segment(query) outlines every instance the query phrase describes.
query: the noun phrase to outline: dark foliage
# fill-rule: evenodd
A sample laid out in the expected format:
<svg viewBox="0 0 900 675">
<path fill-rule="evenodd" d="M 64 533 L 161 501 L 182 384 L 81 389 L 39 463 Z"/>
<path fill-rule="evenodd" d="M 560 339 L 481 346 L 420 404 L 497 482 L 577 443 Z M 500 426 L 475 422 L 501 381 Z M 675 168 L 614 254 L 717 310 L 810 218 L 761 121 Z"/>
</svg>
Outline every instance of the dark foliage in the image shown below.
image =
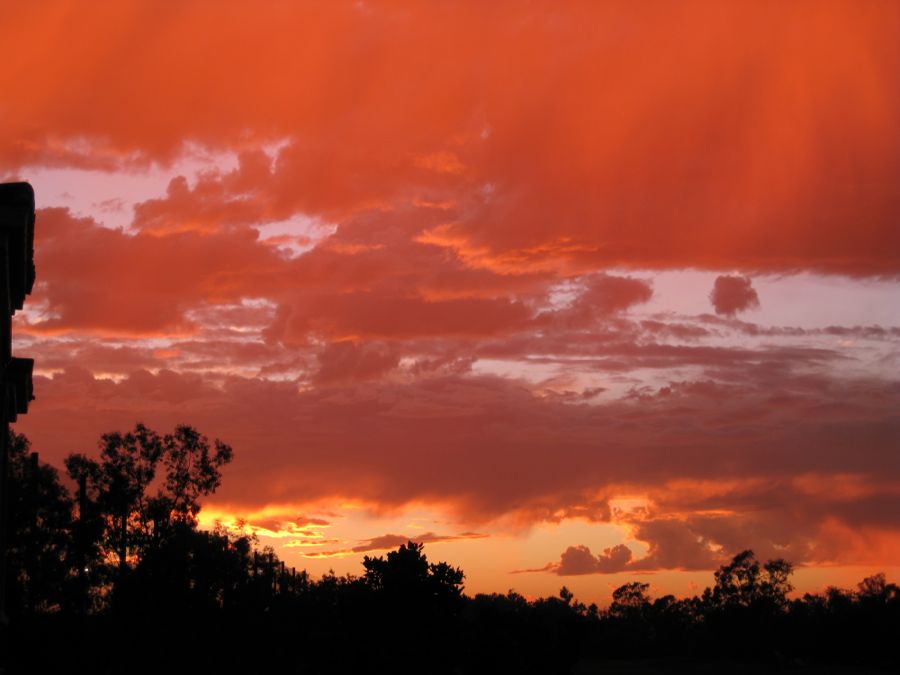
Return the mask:
<svg viewBox="0 0 900 675">
<path fill-rule="evenodd" d="M 37 456 L 30 453 L 30 443 L 24 436 L 11 434 L 8 446 L 8 503 L 9 515 L 7 525 L 8 558 L 6 567 L 7 611 L 13 618 L 26 614 L 53 611 L 65 605 L 71 589 L 75 573 L 72 551 L 72 504 L 68 492 L 60 482 L 57 471 L 48 465 L 39 463 Z"/>
<path fill-rule="evenodd" d="M 325 575 L 319 581 L 285 566 L 271 549 L 260 549 L 252 537 L 196 527 L 201 498 L 218 488 L 221 468 L 232 459 L 231 448 L 184 425 L 165 437 L 139 424 L 132 432 L 107 434 L 101 438 L 99 460 L 72 454 L 65 463 L 76 490 L 70 494 L 54 469 L 35 460 L 24 436 L 10 436 L 9 598 L 11 615 L 8 670 L 14 673 L 142 673 L 219 672 L 348 673 L 366 670 L 399 673 L 566 673 L 583 671 L 593 663 L 619 659 L 655 659 L 668 667 L 657 672 L 692 672 L 712 661 L 712 672 L 734 671 L 737 660 L 756 669 L 801 668 L 806 664 L 841 664 L 857 673 L 869 668 L 897 669 L 896 645 L 900 640 L 900 589 L 881 574 L 864 579 L 855 591 L 835 589 L 790 599 L 793 566 L 785 560 L 758 561 L 752 551 L 743 551 L 715 572 L 715 585 L 694 598 L 651 597 L 647 583 L 632 582 L 615 589 L 609 608 L 582 605 L 565 586 L 557 597 L 529 600 L 516 593 L 465 596 L 463 571 L 444 562 L 429 563 L 422 544 L 410 542 L 385 556 L 364 558 L 362 576 Z"/>
</svg>

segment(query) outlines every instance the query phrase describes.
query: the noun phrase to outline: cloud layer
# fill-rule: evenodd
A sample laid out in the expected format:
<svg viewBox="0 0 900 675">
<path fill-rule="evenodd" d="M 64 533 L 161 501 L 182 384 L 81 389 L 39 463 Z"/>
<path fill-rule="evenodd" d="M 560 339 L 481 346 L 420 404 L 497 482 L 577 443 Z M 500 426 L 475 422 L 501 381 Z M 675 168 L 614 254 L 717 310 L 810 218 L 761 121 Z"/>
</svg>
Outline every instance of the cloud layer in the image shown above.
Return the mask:
<svg viewBox="0 0 900 675">
<path fill-rule="evenodd" d="M 611 545 L 576 540 L 541 570 L 561 575 L 708 568 L 741 547 L 807 564 L 900 560 L 898 326 L 881 323 L 809 325 L 801 305 L 787 326 L 766 321 L 769 291 L 762 306 L 753 284 L 803 271 L 824 288 L 896 282 L 900 267 L 900 159 L 898 7 L 859 1 L 793 5 L 689 2 L 648 8 L 608 3 L 393 4 L 337 3 L 300 7 L 285 3 L 222 6 L 212 24 L 205 3 L 18 4 L 0 29 L 11 60 L 0 74 L 5 92 L 0 168 L 6 177 L 43 177 L 53 167 L 72 181 L 38 190 L 37 287 L 16 322 L 17 353 L 37 358 L 36 404 L 18 426 L 50 460 L 93 448 L 99 433 L 142 421 L 164 429 L 185 421 L 233 444 L 238 454 L 215 504 L 222 509 L 263 509 L 268 504 L 350 500 L 378 512 L 426 502 L 453 516 L 459 535 L 421 535 L 429 541 L 467 537 L 489 525 L 510 529 L 573 520 L 618 524 L 627 541 Z M 109 194 L 85 211 L 69 207 L 64 193 L 95 194 L 122 177 L 166 174 L 167 187 L 134 196 L 128 225 L 115 230 L 104 220 L 125 196 Z M 406 528 L 360 533 L 350 544 L 324 541 L 309 525 L 260 522 L 253 526 L 352 555 L 397 544 Z M 675 311 L 659 299 L 680 293 L 655 281 L 658 271 L 691 269 L 719 277 L 697 296 L 697 312 Z M 637 494 L 642 508 L 623 512 L 615 504 Z"/>
<path fill-rule="evenodd" d="M 4 91 L 16 91 L 15 104 L 6 106 L 0 157 L 7 168 L 44 165 L 116 168 L 174 160 L 190 142 L 245 153 L 241 171 L 221 183 L 205 182 L 194 191 L 176 179 L 164 200 L 141 206 L 135 225 L 160 233 L 304 214 L 342 223 L 360 212 L 430 204 L 441 216 L 431 225 L 418 223 L 428 241 L 478 268 L 511 274 L 551 270 L 558 274 L 612 265 L 780 270 L 809 269 L 865 275 L 898 273 L 896 184 L 900 167 L 897 78 L 900 55 L 892 30 L 899 9 L 885 3 L 833 2 L 818 6 L 690 2 L 652 10 L 589 2 L 560 8 L 556 3 L 431 6 L 416 4 L 379 8 L 357 3 L 331 3 L 313 8 L 232 4 L 219 10 L 213 31 L 203 2 L 161 9 L 153 2 L 124 2 L 77 10 L 67 3 L 16 6 L 0 35 L 13 59 L 0 76 Z M 281 142 L 275 163 L 263 162 L 254 147 Z"/>
</svg>

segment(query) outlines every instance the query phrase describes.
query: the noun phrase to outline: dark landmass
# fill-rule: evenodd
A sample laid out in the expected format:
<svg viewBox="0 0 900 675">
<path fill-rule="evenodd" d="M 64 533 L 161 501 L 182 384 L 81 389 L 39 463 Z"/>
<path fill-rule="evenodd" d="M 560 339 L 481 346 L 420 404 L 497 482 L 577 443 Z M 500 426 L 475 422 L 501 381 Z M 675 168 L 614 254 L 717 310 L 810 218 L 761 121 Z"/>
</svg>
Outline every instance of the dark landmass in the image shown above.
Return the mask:
<svg viewBox="0 0 900 675">
<path fill-rule="evenodd" d="M 185 425 L 164 436 L 138 424 L 132 432 L 103 435 L 98 459 L 71 454 L 65 468 L 75 490 L 70 493 L 55 469 L 38 461 L 24 436 L 10 436 L 7 592 L 9 622 L 3 633 L 3 664 L 9 673 L 354 673 L 358 672 L 643 674 L 658 673 L 896 673 L 900 664 L 900 589 L 880 574 L 864 579 L 854 591 L 837 589 L 790 599 L 792 564 L 784 560 L 758 561 L 750 550 L 741 552 L 715 572 L 714 585 L 693 598 L 649 597 L 649 584 L 633 582 L 616 589 L 608 609 L 581 603 L 563 586 L 558 596 L 529 601 L 517 593 L 465 595 L 463 571 L 445 562 L 429 562 L 422 545 L 410 542 L 382 557 L 365 557 L 361 575 L 312 577 L 287 567 L 270 548 L 260 548 L 253 537 L 220 529 L 205 531 L 196 527 L 201 498 L 218 488 L 221 468 L 231 460 L 232 448 Z"/>
</svg>

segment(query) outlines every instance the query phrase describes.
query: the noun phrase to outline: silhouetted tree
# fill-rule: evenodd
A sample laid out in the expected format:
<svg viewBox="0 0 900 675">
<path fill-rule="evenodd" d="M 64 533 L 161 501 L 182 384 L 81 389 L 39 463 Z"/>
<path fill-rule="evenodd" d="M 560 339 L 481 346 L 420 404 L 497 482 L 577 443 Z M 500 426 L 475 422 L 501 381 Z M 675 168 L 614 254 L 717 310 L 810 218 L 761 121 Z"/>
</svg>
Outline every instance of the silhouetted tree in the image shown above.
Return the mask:
<svg viewBox="0 0 900 675">
<path fill-rule="evenodd" d="M 100 511 L 111 519 L 108 534 L 113 542 L 120 566 L 125 566 L 130 539 L 139 550 L 149 536 L 157 536 L 172 522 L 192 523 L 200 508 L 199 497 L 213 493 L 220 483 L 222 466 L 231 461 L 234 451 L 216 438 L 213 448 L 206 437 L 187 425 L 177 426 L 174 433 L 163 436 L 139 423 L 133 431 L 124 434 L 117 432 L 104 434 L 100 441 L 101 451 L 99 461 L 77 454 L 70 455 L 65 461 L 68 473 L 77 482 L 86 482 L 90 495 Z M 154 495 L 148 494 L 161 465 L 165 473 L 162 485 Z"/>
<path fill-rule="evenodd" d="M 717 653 L 737 655 L 746 658 L 773 658 L 791 648 L 786 634 L 788 600 L 787 595 L 793 588 L 789 580 L 794 565 L 782 559 L 769 560 L 761 566 L 751 550 L 744 550 L 715 572 L 715 587 L 704 592 L 705 609 L 703 625 L 708 633 L 708 642 Z"/>
<path fill-rule="evenodd" d="M 457 631 L 457 619 L 463 602 L 462 591 L 464 576 L 463 571 L 444 563 L 429 563 L 423 552 L 423 544 L 410 541 L 384 557 L 364 556 L 363 565 L 365 572 L 363 581 L 371 596 L 368 610 L 372 615 L 372 626 L 377 628 L 371 633 L 370 658 L 381 664 L 396 663 L 404 656 L 410 657 L 399 671 L 412 672 L 418 659 L 425 658 L 429 653 L 445 651 L 452 648 L 452 635 Z"/>
<path fill-rule="evenodd" d="M 183 426 L 164 437 L 139 424 L 129 433 L 103 435 L 99 459 L 72 454 L 65 465 L 76 486 L 73 499 L 53 469 L 36 461 L 24 437 L 13 435 L 10 442 L 10 536 L 11 672 L 115 672 L 156 673 L 173 669 L 220 672 L 281 670 L 330 673 L 388 670 L 392 672 L 456 672 L 571 673 L 583 659 L 667 657 L 706 662 L 712 657 L 781 664 L 796 659 L 812 663 L 843 663 L 859 671 L 871 665 L 895 670 L 899 664 L 893 645 L 900 641 L 900 590 L 881 573 L 863 579 L 854 591 L 835 589 L 790 600 L 792 564 L 780 559 L 758 562 L 751 550 L 743 551 L 715 572 L 715 585 L 696 598 L 650 597 L 648 583 L 633 582 L 617 587 L 607 610 L 584 606 L 565 585 L 557 596 L 529 600 L 516 593 L 463 596 L 464 571 L 445 562 L 429 563 L 422 544 L 410 542 L 382 556 L 364 556 L 362 576 L 327 574 L 317 581 L 288 569 L 271 548 L 261 548 L 245 531 L 201 530 L 196 522 L 201 498 L 219 487 L 222 467 L 232 459 L 231 448 Z M 247 645 L 250 649 L 196 649 L 212 642 Z M 290 663 L 269 644 L 294 644 Z M 184 655 L 174 667 L 167 655 L 178 650 Z"/>
<path fill-rule="evenodd" d="M 896 600 L 900 591 L 897 585 L 886 582 L 886 576 L 883 572 L 864 578 L 857 586 L 858 589 L 857 596 L 861 602 L 871 602 L 875 604 L 888 604 Z"/>
<path fill-rule="evenodd" d="M 167 434 L 163 439 L 162 463 L 165 471 L 165 484 L 156 499 L 163 502 L 170 510 L 171 518 L 181 522 L 193 522 L 200 509 L 199 498 L 212 493 L 219 487 L 221 480 L 221 468 L 233 459 L 233 448 L 216 438 L 212 447 L 209 440 L 192 427 L 185 425 L 178 425 L 173 434 Z"/>
<path fill-rule="evenodd" d="M 111 556 L 115 556 L 118 566 L 117 592 L 120 597 L 125 585 L 125 571 L 139 565 L 151 552 L 157 568 L 162 569 L 162 561 L 168 561 L 167 574 L 183 569 L 175 564 L 176 560 L 186 561 L 192 546 L 208 544 L 196 532 L 196 516 L 200 509 L 199 498 L 215 491 L 221 480 L 221 468 L 234 457 L 231 447 L 216 439 L 212 445 L 206 437 L 188 425 L 177 426 L 174 433 L 163 436 L 139 422 L 132 431 L 107 433 L 101 437 L 99 461 L 80 454 L 71 455 L 64 460 L 68 474 L 79 487 L 79 518 L 76 541 L 78 557 L 84 559 L 84 567 L 97 583 L 109 578 L 105 573 Z M 159 575 L 147 574 L 145 564 L 143 583 Z M 174 577 L 170 588 L 177 587 Z M 128 588 L 135 589 L 136 579 Z"/>
<path fill-rule="evenodd" d="M 787 595 L 793 588 L 790 582 L 790 577 L 793 572 L 793 565 L 782 559 L 769 560 L 761 567 L 752 550 L 744 550 L 735 556 L 731 562 L 719 568 L 715 573 L 715 586 L 712 592 L 712 603 L 721 606 L 733 606 L 747 607 L 764 605 L 770 609 L 783 609 L 787 603 Z"/>
<path fill-rule="evenodd" d="M 615 653 L 620 657 L 641 651 L 646 652 L 652 641 L 652 628 L 649 621 L 650 599 L 647 594 L 649 583 L 631 582 L 616 588 L 612 594 L 612 601 L 606 613 L 606 626 L 610 633 Z"/>
<path fill-rule="evenodd" d="M 646 594 L 650 584 L 637 582 L 632 582 L 619 587 L 612 592 L 613 601 L 609 609 L 609 615 L 614 618 L 621 619 L 642 619 L 650 606 L 650 601 Z"/>
<path fill-rule="evenodd" d="M 412 606 L 428 605 L 444 610 L 453 609 L 454 605 L 462 596 L 464 574 L 461 569 L 452 567 L 444 562 L 429 564 L 423 552 L 423 544 L 410 541 L 405 545 L 388 553 L 386 558 L 365 556 L 363 563 L 365 570 L 364 578 L 369 588 L 398 604 Z"/>
<path fill-rule="evenodd" d="M 7 573 L 8 611 L 13 615 L 25 612 L 57 611 L 66 606 L 70 593 L 70 585 L 73 578 L 73 567 L 71 553 L 72 503 L 54 468 L 38 461 L 38 457 L 30 452 L 30 443 L 25 436 L 10 432 L 8 447 L 8 471 L 9 479 L 7 535 L 8 548 Z"/>
<path fill-rule="evenodd" d="M 70 455 L 65 461 L 68 473 L 75 481 L 87 481 L 89 490 L 96 500 L 94 506 L 96 512 L 106 518 L 105 536 L 105 550 L 114 551 L 117 556 L 120 573 L 124 573 L 127 566 L 128 548 L 146 535 L 149 506 L 146 491 L 155 477 L 157 463 L 163 450 L 162 440 L 158 434 L 139 423 L 132 432 L 124 433 L 114 432 L 105 434 L 100 438 L 100 462 L 79 454 Z"/>
</svg>

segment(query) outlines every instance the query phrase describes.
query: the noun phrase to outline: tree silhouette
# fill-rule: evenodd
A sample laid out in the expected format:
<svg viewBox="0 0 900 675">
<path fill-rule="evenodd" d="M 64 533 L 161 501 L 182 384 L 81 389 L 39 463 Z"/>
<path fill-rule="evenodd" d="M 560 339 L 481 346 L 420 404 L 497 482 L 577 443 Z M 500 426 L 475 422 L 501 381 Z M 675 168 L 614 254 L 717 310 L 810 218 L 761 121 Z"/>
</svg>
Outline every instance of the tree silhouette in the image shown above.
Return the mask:
<svg viewBox="0 0 900 675">
<path fill-rule="evenodd" d="M 386 558 L 365 556 L 363 563 L 365 571 L 364 579 L 369 588 L 396 603 L 410 606 L 425 604 L 448 608 L 462 596 L 464 574 L 461 569 L 452 567 L 444 562 L 429 564 L 423 552 L 424 544 L 408 541 L 406 545 L 388 553 Z"/>
<path fill-rule="evenodd" d="M 188 521 L 192 522 L 200 509 L 199 498 L 213 492 L 219 487 L 221 480 L 221 468 L 233 459 L 233 451 L 231 447 L 217 439 L 211 448 L 208 438 L 191 427 L 186 425 L 178 425 L 173 434 L 167 434 L 163 440 L 162 462 L 165 470 L 165 485 L 156 498 L 165 502 L 165 506 L 169 508 L 173 519 L 184 522 Z"/>
<path fill-rule="evenodd" d="M 894 584 L 887 583 L 885 574 L 883 572 L 864 578 L 857 586 L 858 590 L 857 595 L 861 601 L 873 601 L 879 603 L 889 603 L 897 599 L 900 593 L 900 589 Z"/>
<path fill-rule="evenodd" d="M 704 591 L 704 601 L 707 606 L 704 612 L 704 624 L 710 635 L 710 642 L 715 653 L 739 655 L 744 658 L 774 658 L 791 648 L 788 632 L 788 593 L 793 589 L 790 580 L 794 565 L 782 559 L 772 559 L 761 565 L 751 550 L 744 550 L 736 555 L 731 562 L 720 567 L 714 574 L 715 586 Z"/>
<path fill-rule="evenodd" d="M 363 565 L 365 572 L 362 580 L 371 597 L 364 612 L 370 617 L 367 652 L 370 659 L 384 667 L 392 663 L 392 672 L 411 672 L 419 670 L 421 661 L 431 654 L 445 651 L 451 647 L 451 637 L 456 631 L 463 602 L 462 589 L 464 573 L 444 562 L 429 563 L 423 551 L 423 544 L 410 541 L 389 553 L 385 557 L 364 556 Z"/>
<path fill-rule="evenodd" d="M 37 455 L 30 452 L 30 443 L 26 437 L 10 432 L 8 447 L 9 492 L 8 496 L 9 518 L 7 522 L 8 561 L 7 572 L 8 605 L 11 613 L 34 612 L 56 610 L 67 604 L 69 585 L 73 576 L 73 570 L 70 541 L 72 522 L 72 502 L 55 469 L 38 461 Z"/>
<path fill-rule="evenodd" d="M 788 593 L 794 588 L 789 580 L 793 570 L 793 565 L 782 559 L 769 560 L 761 567 L 752 550 L 744 550 L 736 555 L 731 562 L 719 568 L 715 573 L 715 586 L 712 592 L 712 600 L 715 605 L 733 607 L 749 607 L 763 604 L 772 609 L 781 609 L 786 606 Z"/>
<path fill-rule="evenodd" d="M 619 587 L 612 592 L 613 601 L 609 609 L 609 615 L 615 618 L 624 619 L 638 619 L 643 617 L 650 606 L 650 601 L 646 593 L 650 585 L 646 583 L 632 582 Z"/>
<path fill-rule="evenodd" d="M 76 489 L 71 497 L 54 469 L 38 462 L 23 436 L 10 436 L 10 644 L 11 672 L 199 672 L 358 672 L 364 669 L 410 672 L 461 673 L 496 672 L 549 673 L 581 672 L 579 660 L 648 658 L 677 659 L 688 673 L 696 660 L 699 672 L 710 672 L 710 659 L 753 661 L 755 670 L 798 660 L 812 664 L 841 663 L 859 673 L 871 666 L 896 670 L 900 665 L 894 645 L 900 637 L 900 590 L 881 573 L 866 577 L 853 592 L 834 588 L 790 600 L 792 564 L 779 558 L 762 563 L 747 549 L 714 572 L 714 585 L 697 598 L 649 597 L 649 583 L 631 582 L 617 587 L 607 610 L 584 606 L 566 586 L 554 597 L 528 599 L 516 593 L 464 596 L 464 571 L 445 562 L 429 563 L 422 544 L 410 541 L 383 556 L 364 556 L 362 576 L 327 574 L 317 581 L 288 569 L 271 548 L 262 548 L 244 531 L 198 528 L 199 500 L 219 487 L 222 468 L 233 458 L 231 448 L 184 425 L 164 436 L 140 424 L 128 433 L 103 435 L 98 459 L 72 454 L 65 462 Z M 236 649 L 196 648 L 214 643 L 242 645 Z M 288 654 L 269 647 L 290 642 L 295 648 Z"/>
<path fill-rule="evenodd" d="M 162 435 L 138 422 L 132 431 L 107 433 L 101 436 L 99 461 L 81 454 L 72 454 L 64 460 L 68 474 L 79 486 L 79 519 L 76 538 L 79 557 L 85 561 L 83 569 L 101 579 L 112 555 L 117 561 L 120 592 L 126 572 L 139 564 L 152 551 L 157 560 L 179 559 L 176 549 L 185 555 L 196 524 L 200 498 L 215 491 L 221 480 L 221 468 L 234 457 L 231 447 L 217 439 L 212 443 L 191 426 L 179 425 L 172 434 Z"/>
<path fill-rule="evenodd" d="M 96 498 L 96 512 L 106 517 L 105 537 L 107 550 L 114 551 L 117 556 L 120 575 L 126 571 L 129 547 L 145 534 L 148 515 L 147 489 L 155 477 L 157 463 L 163 450 L 162 441 L 158 434 L 139 423 L 132 432 L 124 433 L 114 432 L 105 434 L 100 438 L 100 462 L 79 454 L 70 455 L 65 461 L 68 473 L 75 481 L 87 481 L 89 490 Z"/>
</svg>

